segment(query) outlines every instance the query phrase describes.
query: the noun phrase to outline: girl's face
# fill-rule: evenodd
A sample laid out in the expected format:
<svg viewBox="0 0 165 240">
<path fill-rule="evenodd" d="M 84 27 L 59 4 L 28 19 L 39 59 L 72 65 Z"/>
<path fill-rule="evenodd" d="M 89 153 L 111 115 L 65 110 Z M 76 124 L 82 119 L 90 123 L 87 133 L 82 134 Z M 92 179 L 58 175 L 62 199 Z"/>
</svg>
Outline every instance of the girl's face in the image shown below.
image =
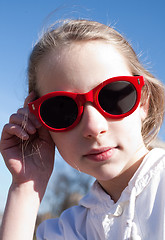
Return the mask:
<svg viewBox="0 0 165 240">
<path fill-rule="evenodd" d="M 143 108 L 139 106 L 131 115 L 119 120 L 114 120 L 106 118 L 89 102 L 85 106 L 82 118 L 78 125 L 70 131 L 60 133 L 50 132 L 51 136 L 64 160 L 73 167 L 81 171 L 93 176 L 99 181 L 107 181 L 121 175 L 133 166 L 147 151 L 144 145 L 141 133 L 141 122 L 145 117 L 145 112 Z M 109 78 L 117 76 L 130 76 L 131 74 L 126 62 L 118 50 L 109 44 L 102 41 L 89 41 L 85 42 L 75 43 L 57 50 L 45 57 L 38 67 L 37 78 L 38 89 L 41 95 L 56 91 L 68 91 L 81 93 L 88 92 L 102 82 Z"/>
</svg>

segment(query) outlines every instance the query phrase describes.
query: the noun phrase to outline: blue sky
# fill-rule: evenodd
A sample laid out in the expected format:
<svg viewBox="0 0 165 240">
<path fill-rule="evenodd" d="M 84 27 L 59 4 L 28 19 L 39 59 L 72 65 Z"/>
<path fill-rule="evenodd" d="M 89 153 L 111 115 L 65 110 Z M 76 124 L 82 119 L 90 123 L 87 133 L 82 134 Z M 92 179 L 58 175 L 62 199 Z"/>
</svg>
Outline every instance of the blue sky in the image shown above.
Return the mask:
<svg viewBox="0 0 165 240">
<path fill-rule="evenodd" d="M 86 18 L 102 22 L 106 24 L 110 24 L 126 36 L 126 37 L 132 44 L 136 52 L 142 55 L 141 59 L 147 67 L 154 74 L 165 83 L 165 78 L 164 74 L 165 64 L 165 4 L 165 0 L 112 0 L 72 0 L 68 1 L 54 0 L 30 0 L 26 1 L 18 0 L 0 0 L 0 81 L 1 85 L 0 90 L 0 133 L 2 130 L 3 126 L 8 120 L 10 115 L 15 112 L 18 108 L 22 106 L 24 99 L 27 94 L 27 80 L 26 73 L 28 57 L 33 45 L 36 41 L 43 27 L 59 19 L 74 17 Z M 0 154 L 0 212 L 4 209 L 7 192 L 11 181 L 11 177 L 6 168 Z M 163 127 L 159 136 L 162 140 L 165 140 L 164 127 Z"/>
</svg>

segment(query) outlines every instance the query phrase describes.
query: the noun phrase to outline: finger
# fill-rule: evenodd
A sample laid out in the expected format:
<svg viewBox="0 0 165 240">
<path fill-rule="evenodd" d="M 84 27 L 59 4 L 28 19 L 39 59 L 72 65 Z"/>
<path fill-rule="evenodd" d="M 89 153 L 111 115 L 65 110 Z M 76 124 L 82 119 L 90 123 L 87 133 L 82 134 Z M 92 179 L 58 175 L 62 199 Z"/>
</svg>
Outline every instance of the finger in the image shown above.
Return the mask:
<svg viewBox="0 0 165 240">
<path fill-rule="evenodd" d="M 24 107 L 27 107 L 28 106 L 28 102 L 29 103 L 35 99 L 36 97 L 36 95 L 34 91 L 32 91 L 26 98 L 24 102 Z"/>
<path fill-rule="evenodd" d="M 29 138 L 29 136 L 27 132 L 18 125 L 13 124 L 9 123 L 10 124 L 6 124 L 3 129 L 2 134 L 1 141 L 10 139 L 11 137 L 15 136 L 23 140 L 28 140 Z"/>
<path fill-rule="evenodd" d="M 24 122 L 26 119 L 30 119 L 31 123 L 36 127 L 34 128 L 40 128 L 42 125 L 41 124 L 35 116 L 35 115 L 30 112 L 28 108 L 29 107 L 26 107 L 18 109 L 17 113 L 23 115 L 24 117 Z"/>
<path fill-rule="evenodd" d="M 17 114 L 12 114 L 9 120 L 9 123 L 14 124 L 19 126 L 24 130 L 28 132 L 28 134 L 34 134 L 36 132 L 36 128 L 29 118 L 24 115 L 16 113 Z"/>
</svg>

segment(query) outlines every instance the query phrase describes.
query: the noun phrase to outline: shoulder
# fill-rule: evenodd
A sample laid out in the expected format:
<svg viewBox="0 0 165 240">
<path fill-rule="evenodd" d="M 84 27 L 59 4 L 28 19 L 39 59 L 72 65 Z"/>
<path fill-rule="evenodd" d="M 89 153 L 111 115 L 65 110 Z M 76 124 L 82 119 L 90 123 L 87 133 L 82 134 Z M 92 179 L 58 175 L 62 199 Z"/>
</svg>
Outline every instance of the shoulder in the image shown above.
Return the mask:
<svg viewBox="0 0 165 240">
<path fill-rule="evenodd" d="M 37 230 L 37 240 L 52 240 L 56 239 L 60 240 L 69 239 L 79 239 L 78 234 L 84 235 L 85 234 L 84 227 L 82 227 L 86 225 L 84 223 L 86 220 L 87 210 L 85 207 L 81 206 L 74 206 L 64 211 L 59 218 L 51 219 L 47 220 L 40 224 L 40 225 Z"/>
<path fill-rule="evenodd" d="M 160 148 L 156 148 L 152 149 L 146 158 L 146 160 L 144 164 L 145 168 L 147 168 L 148 169 L 150 173 L 157 174 L 161 173 L 163 171 L 164 173 L 165 167 L 165 150 Z"/>
<path fill-rule="evenodd" d="M 141 174 L 139 175 L 144 175 L 149 172 L 151 173 L 156 172 L 158 172 L 165 169 L 165 150 L 160 148 L 155 148 L 153 149 L 147 154 L 142 163 L 139 169 L 140 169 Z"/>
<path fill-rule="evenodd" d="M 100 204 L 104 203 L 105 207 L 106 207 L 107 202 L 109 202 L 109 195 L 106 194 L 99 185 L 96 180 L 93 185 L 88 194 L 83 197 L 80 201 L 78 206 L 74 206 L 64 211 L 59 218 L 51 219 L 47 220 L 40 224 L 40 225 L 37 230 L 37 240 L 56 240 L 54 239 L 62 240 L 73 239 L 71 240 L 83 239 L 87 239 L 87 237 L 92 240 L 93 236 L 93 231 L 91 226 L 92 225 L 88 223 L 91 221 L 91 215 L 93 211 L 97 216 L 97 212 L 99 208 Z M 93 214 L 92 216 L 92 222 L 94 219 Z"/>
<path fill-rule="evenodd" d="M 154 149 L 153 149 L 147 154 L 139 168 L 135 174 L 132 180 L 129 184 L 131 190 L 134 186 L 138 195 L 148 189 L 155 189 L 161 186 L 160 185 L 162 182 L 162 187 L 165 183 L 165 151 L 162 149 L 156 148 Z"/>
</svg>

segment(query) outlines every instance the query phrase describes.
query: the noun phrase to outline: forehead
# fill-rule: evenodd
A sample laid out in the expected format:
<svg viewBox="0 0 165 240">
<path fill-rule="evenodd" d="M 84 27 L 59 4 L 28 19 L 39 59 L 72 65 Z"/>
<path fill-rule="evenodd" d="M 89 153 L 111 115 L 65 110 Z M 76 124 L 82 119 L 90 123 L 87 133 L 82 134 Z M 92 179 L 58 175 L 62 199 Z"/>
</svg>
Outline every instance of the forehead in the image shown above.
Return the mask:
<svg viewBox="0 0 165 240">
<path fill-rule="evenodd" d="M 64 47 L 60 47 L 54 50 L 46 56 L 40 63 L 37 70 L 37 87 L 41 95 L 54 91 L 63 91 L 84 92 L 88 91 L 110 77 L 127 75 L 131 75 L 126 62 L 124 58 L 117 49 L 110 44 L 104 41 L 98 41 L 94 40 L 94 41 L 81 42 L 73 43 Z"/>
</svg>

